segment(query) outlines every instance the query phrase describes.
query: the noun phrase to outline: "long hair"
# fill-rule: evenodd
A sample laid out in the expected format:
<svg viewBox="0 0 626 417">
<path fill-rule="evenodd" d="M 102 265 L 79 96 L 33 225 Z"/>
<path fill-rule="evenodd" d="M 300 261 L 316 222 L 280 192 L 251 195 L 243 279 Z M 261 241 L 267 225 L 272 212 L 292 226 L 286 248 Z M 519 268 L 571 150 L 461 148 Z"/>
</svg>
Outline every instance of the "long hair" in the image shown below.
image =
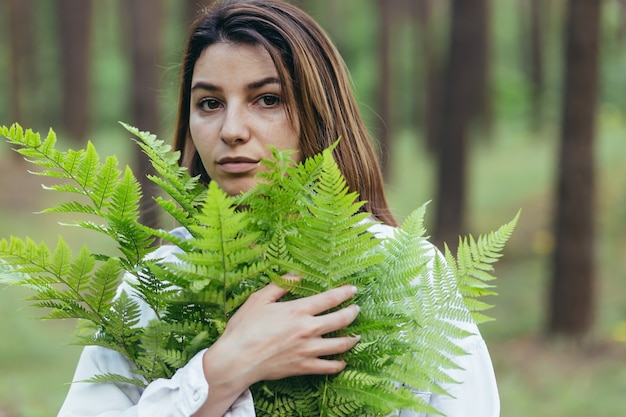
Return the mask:
<svg viewBox="0 0 626 417">
<path fill-rule="evenodd" d="M 191 83 L 195 64 L 204 49 L 218 42 L 223 42 L 260 45 L 266 49 L 275 64 L 284 93 L 288 115 L 295 129 L 300 132 L 300 149 L 303 159 L 313 156 L 340 139 L 333 155 L 351 191 L 358 192 L 360 200 L 366 201 L 363 208 L 380 221 L 390 225 L 397 225 L 386 200 L 383 179 L 378 159 L 354 97 L 349 76 L 342 58 L 325 32 L 313 19 L 300 9 L 286 2 L 275 0 L 227 0 L 203 11 L 193 24 L 186 44 L 181 70 L 179 104 L 176 125 L 174 147 L 183 154 L 182 162 L 190 171 L 191 175 L 200 175 L 204 182 L 210 181 L 191 139 L 189 129 Z M 297 119 L 299 126 L 294 125 Z"/>
</svg>

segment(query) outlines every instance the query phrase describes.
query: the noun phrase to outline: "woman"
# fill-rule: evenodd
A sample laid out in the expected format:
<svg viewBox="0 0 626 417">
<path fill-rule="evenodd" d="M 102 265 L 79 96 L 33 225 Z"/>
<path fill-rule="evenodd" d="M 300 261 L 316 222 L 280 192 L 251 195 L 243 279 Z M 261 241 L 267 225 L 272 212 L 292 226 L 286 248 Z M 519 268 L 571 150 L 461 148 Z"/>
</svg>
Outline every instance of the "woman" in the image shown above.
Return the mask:
<svg viewBox="0 0 626 417">
<path fill-rule="evenodd" d="M 296 162 L 320 152 L 341 137 L 333 153 L 348 184 L 367 203 L 362 207 L 383 224 L 372 229 L 376 233 L 389 236 L 396 223 L 388 208 L 379 166 L 350 87 L 350 82 L 339 54 L 319 26 L 301 10 L 286 2 L 252 1 L 227 1 L 204 13 L 194 24 L 188 41 L 182 66 L 175 148 L 182 151 L 183 163 L 193 175 L 200 175 L 204 182 L 215 181 L 229 194 L 235 195 L 254 187 L 260 159 L 272 156 L 268 144 L 282 150 L 294 150 L 293 158 Z M 222 337 L 214 344 L 197 355 L 171 378 L 154 381 L 145 390 L 123 385 L 74 383 L 58 416 L 254 416 L 254 406 L 248 387 L 259 381 L 308 374 L 335 374 L 347 365 L 339 360 L 321 359 L 350 350 L 358 343 L 359 337 L 321 337 L 349 325 L 358 316 L 358 306 L 352 305 L 332 313 L 326 312 L 355 295 L 355 287 L 343 286 L 314 296 L 286 302 L 279 302 L 285 291 L 273 283 L 251 296 L 230 320 Z M 457 359 L 462 369 L 450 375 L 460 383 L 445 387 L 453 397 L 420 393 L 436 408 L 450 417 L 468 416 L 495 417 L 499 414 L 498 396 L 492 367 L 485 345 L 475 325 L 467 325 L 473 335 L 459 342 L 468 355 Z M 107 372 L 132 376 L 132 370 L 119 354 L 102 348 L 87 347 L 81 357 L 74 379 L 80 381 Z M 152 255 L 157 258 L 174 259 L 175 248 L 164 245 Z M 143 324 L 153 317 L 146 307 Z M 177 230 L 183 237 L 186 230 Z M 415 415 L 404 411 L 400 415 Z"/>
</svg>

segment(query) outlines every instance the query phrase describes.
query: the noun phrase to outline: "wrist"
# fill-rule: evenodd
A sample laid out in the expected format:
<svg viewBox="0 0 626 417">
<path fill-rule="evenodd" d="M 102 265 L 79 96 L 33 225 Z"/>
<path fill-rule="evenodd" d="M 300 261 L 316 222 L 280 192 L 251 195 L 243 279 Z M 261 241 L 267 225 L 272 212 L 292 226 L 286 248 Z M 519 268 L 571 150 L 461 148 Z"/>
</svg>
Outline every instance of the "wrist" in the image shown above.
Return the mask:
<svg viewBox="0 0 626 417">
<path fill-rule="evenodd" d="M 237 355 L 236 351 L 219 340 L 204 352 L 202 363 L 204 375 L 209 387 L 210 396 L 217 397 L 232 398 L 233 401 L 255 382 L 246 377 L 245 367 L 242 363 L 241 358 Z"/>
</svg>

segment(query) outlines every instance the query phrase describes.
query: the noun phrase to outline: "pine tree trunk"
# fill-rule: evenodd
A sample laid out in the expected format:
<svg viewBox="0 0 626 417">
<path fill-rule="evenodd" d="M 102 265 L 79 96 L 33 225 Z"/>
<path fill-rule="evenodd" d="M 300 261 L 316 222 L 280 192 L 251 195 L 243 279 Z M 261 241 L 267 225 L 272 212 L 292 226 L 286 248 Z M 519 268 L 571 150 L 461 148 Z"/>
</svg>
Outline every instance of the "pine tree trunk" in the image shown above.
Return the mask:
<svg viewBox="0 0 626 417">
<path fill-rule="evenodd" d="M 587 333 L 592 325 L 594 304 L 594 180 L 593 147 L 595 132 L 595 119 L 598 90 L 600 20 L 600 1 L 580 0 L 569 0 L 566 24 L 566 34 L 564 102 L 562 118 L 559 176 L 555 225 L 556 247 L 553 257 L 553 272 L 550 293 L 550 306 L 548 328 L 549 334 L 559 334 L 579 339 Z"/>
<path fill-rule="evenodd" d="M 9 89 L 8 93 L 10 106 L 9 122 L 16 122 L 24 125 L 33 121 L 26 121 L 33 115 L 32 100 L 21 100 L 26 97 L 32 97 L 34 92 L 33 82 L 36 78 L 35 73 L 35 63 L 34 36 L 33 4 L 32 0 L 8 0 L 6 5 L 8 9 L 8 19 L 10 46 L 10 60 L 9 69 L 10 73 L 8 85 Z"/>
<path fill-rule="evenodd" d="M 161 74 L 159 67 L 159 61 L 163 20 L 163 5 L 161 0 L 132 0 L 124 3 L 130 22 L 129 28 L 130 50 L 132 66 L 131 93 L 132 124 L 141 130 L 157 134 L 160 128 L 159 95 L 159 82 Z M 141 204 L 142 211 L 141 218 L 142 223 L 156 228 L 159 219 L 155 217 L 153 197 L 155 187 L 145 176 L 154 172 L 146 155 L 137 146 L 135 158 L 135 165 L 139 180 L 142 186 L 143 194 Z"/>
<path fill-rule="evenodd" d="M 492 119 L 491 96 L 490 91 L 491 87 L 490 76 L 490 12 L 488 0 L 475 0 L 473 4 L 472 16 L 473 60 L 472 68 L 473 74 L 469 74 L 473 80 L 470 86 L 470 120 L 476 121 L 482 132 L 482 137 L 488 138 L 491 131 Z"/>
<path fill-rule="evenodd" d="M 542 124 L 544 85 L 544 69 L 543 50 L 544 34 L 543 25 L 545 12 L 547 11 L 546 5 L 540 0 L 521 0 L 520 5 L 520 15 L 522 16 L 521 41 L 521 45 L 523 68 L 527 76 L 528 82 L 530 86 L 530 118 L 531 126 L 534 130 L 538 130 Z"/>
<path fill-rule="evenodd" d="M 393 3 L 386 0 L 378 0 L 379 22 L 379 32 L 378 36 L 379 46 L 378 52 L 379 74 L 378 88 L 377 111 L 379 119 L 379 127 L 377 136 L 380 149 L 381 166 L 384 177 L 388 179 L 389 169 L 390 147 L 391 110 L 390 106 L 391 83 L 390 46 L 392 11 Z"/>
<path fill-rule="evenodd" d="M 64 129 L 71 139 L 78 142 L 86 141 L 90 122 L 90 66 L 91 58 L 90 53 L 92 0 L 58 0 L 57 7 L 61 57 L 63 102 L 62 107 L 62 116 Z"/>
<path fill-rule="evenodd" d="M 438 167 L 437 208 L 434 235 L 434 240 L 438 245 L 445 241 L 452 248 L 456 247 L 459 235 L 463 233 L 466 201 L 466 139 L 468 135 L 470 118 L 477 95 L 475 89 L 482 76 L 478 73 L 484 68 L 481 55 L 484 29 L 476 26 L 485 20 L 478 15 L 486 9 L 480 5 L 486 0 L 452 0 L 451 30 L 448 57 L 443 77 L 441 110 L 438 116 L 439 120 L 437 131 L 436 147 L 438 158 Z"/>
<path fill-rule="evenodd" d="M 437 115 L 440 109 L 439 99 L 440 75 L 439 66 L 440 68 L 439 56 L 436 49 L 437 44 L 432 22 L 437 0 L 408 0 L 411 12 L 420 41 L 415 43 L 416 47 L 414 55 L 417 64 L 421 64 L 424 69 L 422 89 L 415 92 L 416 97 L 420 97 L 422 104 L 418 106 L 421 116 L 414 118 L 422 125 L 427 149 L 435 154 L 437 134 L 438 120 Z"/>
</svg>

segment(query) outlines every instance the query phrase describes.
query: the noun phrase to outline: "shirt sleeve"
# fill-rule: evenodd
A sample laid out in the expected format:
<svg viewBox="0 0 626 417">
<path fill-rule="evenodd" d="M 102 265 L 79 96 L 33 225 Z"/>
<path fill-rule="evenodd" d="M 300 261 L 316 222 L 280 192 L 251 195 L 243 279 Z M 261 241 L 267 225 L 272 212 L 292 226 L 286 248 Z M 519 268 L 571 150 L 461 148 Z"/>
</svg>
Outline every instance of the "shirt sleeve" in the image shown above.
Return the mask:
<svg viewBox="0 0 626 417">
<path fill-rule="evenodd" d="M 203 350 L 195 355 L 191 361 L 177 371 L 171 379 L 158 379 L 149 384 L 145 389 L 128 384 L 80 382 L 99 374 L 110 373 L 119 374 L 130 378 L 134 377 L 129 362 L 117 352 L 101 347 L 88 346 L 84 349 L 78 364 L 72 385 L 57 417 L 188 417 L 194 414 L 207 399 L 210 389 L 204 376 L 202 361 Z M 238 398 L 224 417 L 255 417 L 254 406 L 250 392 L 246 391 Z"/>
<path fill-rule="evenodd" d="M 452 370 L 448 373 L 454 380 L 460 382 L 442 386 L 450 395 L 433 394 L 430 398 L 430 405 L 448 417 L 498 417 L 500 413 L 500 403 L 496 380 L 491 360 L 486 345 L 476 327 L 474 334 L 460 341 L 459 345 L 469 354 L 454 358 L 460 368 Z"/>
<path fill-rule="evenodd" d="M 449 395 L 438 394 L 426 392 L 415 392 L 431 406 L 447 417 L 500 417 L 500 402 L 495 375 L 491 359 L 486 345 L 477 326 L 472 320 L 468 322 L 455 322 L 457 326 L 468 332 L 470 335 L 455 342 L 468 354 L 454 357 L 454 361 L 460 367 L 446 372 L 456 383 L 443 384 L 442 387 Z M 378 224 L 371 227 L 371 231 L 381 238 L 388 238 L 393 237 L 394 229 L 389 226 Z M 399 417 L 438 417 L 441 415 L 428 415 L 407 410 L 403 410 L 399 413 Z M 433 260 L 436 255 L 445 263 L 442 254 L 428 242 L 433 254 Z M 433 279 L 432 274 L 427 276 L 418 278 L 416 282 L 422 279 Z M 429 269 L 432 273 L 432 263 Z"/>
<path fill-rule="evenodd" d="M 459 383 L 444 384 L 442 388 L 450 395 L 437 394 L 426 392 L 415 393 L 424 399 L 431 406 L 447 417 L 500 417 L 500 404 L 498 391 L 491 361 L 485 342 L 479 334 L 475 334 L 462 340 L 459 344 L 468 354 L 454 359 L 461 368 L 449 371 L 449 375 Z M 399 417 L 442 417 L 438 414 L 434 415 L 413 412 L 409 410 L 403 410 L 399 413 Z"/>
<path fill-rule="evenodd" d="M 131 362 L 118 352 L 100 346 L 86 346 L 81 355 L 69 391 L 57 417 L 190 417 L 207 401 L 210 389 L 204 375 L 202 360 L 205 350 L 198 353 L 183 367 L 178 369 L 171 379 L 158 379 L 150 383 L 145 389 L 131 384 L 81 382 L 108 373 L 136 379 Z M 254 407 L 250 391 L 245 391 L 234 403 L 224 417 L 255 417 Z M 175 247 L 166 245 L 159 248 L 148 257 L 174 262 L 178 251 Z M 140 326 L 146 326 L 154 314 L 145 303 L 137 299 L 141 312 Z M 126 274 L 124 281 L 118 289 L 118 293 L 125 291 L 132 296 L 133 292 L 128 283 L 136 279 L 130 274 Z"/>
</svg>

